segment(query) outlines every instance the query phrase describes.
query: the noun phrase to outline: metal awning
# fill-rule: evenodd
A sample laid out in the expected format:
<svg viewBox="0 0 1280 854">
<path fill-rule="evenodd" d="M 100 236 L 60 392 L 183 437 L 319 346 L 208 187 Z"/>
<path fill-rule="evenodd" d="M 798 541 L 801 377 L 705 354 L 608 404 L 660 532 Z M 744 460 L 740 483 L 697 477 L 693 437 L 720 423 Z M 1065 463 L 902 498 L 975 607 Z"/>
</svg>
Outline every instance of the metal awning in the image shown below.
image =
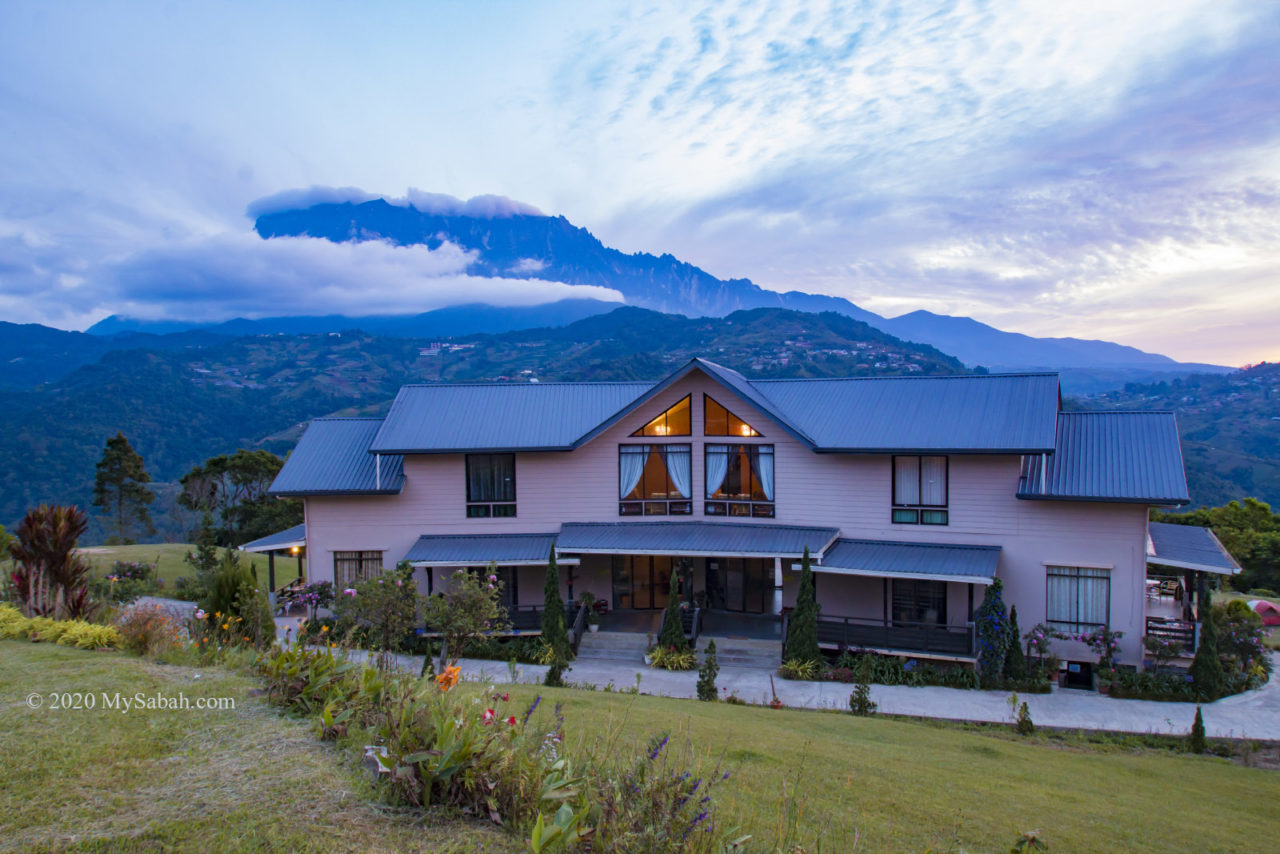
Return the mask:
<svg viewBox="0 0 1280 854">
<path fill-rule="evenodd" d="M 1211 530 L 1203 527 L 1166 523 L 1150 522 L 1147 549 L 1147 565 L 1184 569 L 1227 575 L 1232 575 L 1241 571 L 1241 567 L 1225 548 Z"/>
<path fill-rule="evenodd" d="M 458 566 L 482 566 L 491 563 L 507 566 L 545 566 L 557 536 L 553 533 L 462 535 L 422 535 L 402 559 L 417 567 Z M 561 559 L 557 556 L 558 563 L 575 565 L 577 560 Z"/>
<path fill-rule="evenodd" d="M 257 553 L 264 553 L 305 547 L 306 543 L 305 524 L 300 524 L 290 528 L 252 541 L 241 546 L 239 550 Z"/>
<path fill-rule="evenodd" d="M 747 557 L 800 558 L 807 546 L 813 556 L 821 555 L 839 535 L 838 529 L 764 524 L 721 522 L 689 522 L 565 523 L 556 542 L 557 554 L 638 554 L 672 556 Z"/>
<path fill-rule="evenodd" d="M 931 580 L 989 585 L 994 578 L 1001 550 L 999 546 L 986 546 L 918 543 L 849 539 L 838 539 L 820 562 L 811 565 L 812 571 L 832 574 Z"/>
</svg>

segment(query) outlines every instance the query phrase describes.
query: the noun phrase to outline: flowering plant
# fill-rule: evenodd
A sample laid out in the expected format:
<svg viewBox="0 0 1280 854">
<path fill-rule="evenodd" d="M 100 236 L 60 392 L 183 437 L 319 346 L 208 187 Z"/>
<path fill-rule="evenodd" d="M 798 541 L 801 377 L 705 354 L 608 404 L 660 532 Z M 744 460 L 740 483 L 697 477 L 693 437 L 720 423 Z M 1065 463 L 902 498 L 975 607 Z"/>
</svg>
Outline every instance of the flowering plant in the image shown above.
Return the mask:
<svg viewBox="0 0 1280 854">
<path fill-rule="evenodd" d="M 1085 644 L 1098 656 L 1098 669 L 1103 670 L 1110 670 L 1114 669 L 1115 658 L 1119 650 L 1119 639 L 1124 636 L 1124 632 L 1114 632 L 1106 626 L 1101 626 L 1092 632 L 1071 637 L 1071 639 Z"/>
</svg>

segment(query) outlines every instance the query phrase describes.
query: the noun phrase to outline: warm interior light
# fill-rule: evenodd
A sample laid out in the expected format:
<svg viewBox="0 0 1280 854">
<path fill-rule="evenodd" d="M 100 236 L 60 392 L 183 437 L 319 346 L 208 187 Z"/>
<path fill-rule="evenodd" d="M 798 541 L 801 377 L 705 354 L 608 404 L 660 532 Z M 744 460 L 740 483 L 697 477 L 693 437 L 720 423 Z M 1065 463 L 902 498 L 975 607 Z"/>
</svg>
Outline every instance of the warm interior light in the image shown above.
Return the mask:
<svg viewBox="0 0 1280 854">
<path fill-rule="evenodd" d="M 297 554 L 299 553 L 299 547 L 295 546 L 293 546 L 290 550 L 292 554 L 296 555 Z"/>
<path fill-rule="evenodd" d="M 748 436 L 752 435 L 752 428 L 745 424 L 740 426 L 740 432 L 742 436 Z"/>
<path fill-rule="evenodd" d="M 655 425 L 655 433 L 658 435 L 666 435 L 669 429 L 664 425 Z"/>
</svg>

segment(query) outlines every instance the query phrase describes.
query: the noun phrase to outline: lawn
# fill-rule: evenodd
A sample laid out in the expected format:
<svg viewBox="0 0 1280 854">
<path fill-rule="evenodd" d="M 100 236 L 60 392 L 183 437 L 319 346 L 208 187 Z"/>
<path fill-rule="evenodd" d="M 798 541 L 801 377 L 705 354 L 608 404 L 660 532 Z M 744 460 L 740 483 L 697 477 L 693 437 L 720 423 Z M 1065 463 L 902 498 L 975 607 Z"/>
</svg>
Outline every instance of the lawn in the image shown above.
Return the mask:
<svg viewBox="0 0 1280 854">
<path fill-rule="evenodd" d="M 0 790 L 0 850 L 145 851 L 149 850 L 410 851 L 506 851 L 511 840 L 486 827 L 461 821 L 425 827 L 419 814 L 384 808 L 354 766 L 354 758 L 317 740 L 313 728 L 249 696 L 254 680 L 219 668 L 199 669 L 159 665 L 115 653 L 99 653 L 21 641 L 0 641 L 0 753 L 6 760 Z M 156 694 L 235 698 L 234 711 L 128 711 L 80 710 L 31 710 L 24 699 L 31 692 L 73 691 Z"/>
<path fill-rule="evenodd" d="M 105 546 L 87 548 L 80 550 L 92 563 L 97 574 L 106 576 L 115 561 L 158 563 L 157 575 L 165 582 L 161 595 L 172 595 L 175 579 L 179 577 L 191 577 L 195 572 L 184 560 L 184 556 L 196 548 L 189 544 L 154 544 L 149 545 Z M 297 559 L 278 555 L 275 562 L 275 583 L 278 588 L 296 579 L 298 575 Z M 265 584 L 267 580 L 267 555 L 239 551 L 241 561 L 256 565 L 261 582 Z"/>
<path fill-rule="evenodd" d="M 661 730 L 671 730 L 673 754 L 693 753 L 706 765 L 722 762 L 732 776 L 718 791 L 724 824 L 772 841 L 789 808 L 800 808 L 803 827 L 823 832 L 822 851 L 1007 851 L 1022 831 L 1038 830 L 1054 851 L 1253 851 L 1280 832 L 1280 774 L 1213 758 L 1156 750 L 1069 743 L 913 721 L 716 704 L 601 692 L 521 686 L 512 691 L 511 703 L 519 708 L 542 693 L 544 709 L 563 701 L 568 746 L 580 751 L 607 737 L 640 742 Z M 218 670 L 203 671 L 198 682 L 188 668 L 155 665 L 117 655 L 0 641 L 0 674 L 5 722 L 0 741 L 8 766 L 26 769 L 0 793 L 0 814 L 14 831 L 0 837 L 0 845 L 101 837 L 121 846 L 135 833 L 158 845 L 202 843 L 289 847 L 326 844 L 332 850 L 415 843 L 431 847 L 446 838 L 471 850 L 493 838 L 470 823 L 417 831 L 401 812 L 378 813 L 351 771 L 352 752 L 338 753 L 316 741 L 314 731 L 247 697 L 253 680 Z M 152 691 L 158 689 L 237 697 L 236 712 L 178 713 L 29 712 L 21 700 L 29 690 Z M 506 836 L 499 840 L 502 851 L 521 847 Z"/>
</svg>

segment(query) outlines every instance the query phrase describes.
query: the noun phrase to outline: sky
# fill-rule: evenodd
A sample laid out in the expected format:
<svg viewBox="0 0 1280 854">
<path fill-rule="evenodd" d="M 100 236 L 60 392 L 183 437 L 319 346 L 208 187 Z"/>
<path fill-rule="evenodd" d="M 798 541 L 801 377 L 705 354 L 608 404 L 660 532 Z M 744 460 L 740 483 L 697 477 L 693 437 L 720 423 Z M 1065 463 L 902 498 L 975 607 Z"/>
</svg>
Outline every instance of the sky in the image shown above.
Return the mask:
<svg viewBox="0 0 1280 854">
<path fill-rule="evenodd" d="M 888 317 L 918 309 L 968 316 L 1013 332 L 1109 339 L 1184 360 L 1236 365 L 1280 358 L 1280 6 L 1267 2 L 943 2 L 632 4 L 612 3 L 54 3 L 5 0 L 0 5 L 0 319 L 82 329 L 108 315 L 211 320 L 276 313 L 413 313 L 464 300 L 523 305 L 571 296 L 618 297 L 607 290 L 469 275 L 470 255 L 448 244 L 437 249 L 255 237 L 250 211 L 267 196 L 319 187 L 408 200 L 485 197 L 475 211 L 535 210 L 566 217 L 622 251 L 669 252 L 723 278 L 746 277 L 767 288 L 838 295 Z"/>
</svg>

